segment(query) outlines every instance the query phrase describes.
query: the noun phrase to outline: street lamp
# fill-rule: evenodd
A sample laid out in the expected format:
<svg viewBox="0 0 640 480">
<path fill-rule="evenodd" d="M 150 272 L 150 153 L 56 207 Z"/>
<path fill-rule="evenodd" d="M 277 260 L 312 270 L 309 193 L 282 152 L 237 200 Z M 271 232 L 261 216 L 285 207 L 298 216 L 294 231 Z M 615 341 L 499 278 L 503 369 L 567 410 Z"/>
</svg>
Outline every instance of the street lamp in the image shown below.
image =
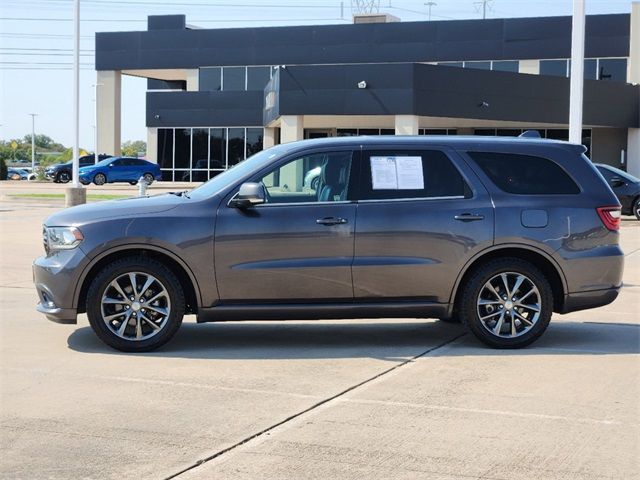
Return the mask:
<svg viewBox="0 0 640 480">
<path fill-rule="evenodd" d="M 31 139 L 32 149 L 31 153 L 32 167 L 32 173 L 35 173 L 35 117 L 39 115 L 36 113 L 31 113 L 27 115 L 30 115 L 32 118 L 32 134 Z"/>
</svg>

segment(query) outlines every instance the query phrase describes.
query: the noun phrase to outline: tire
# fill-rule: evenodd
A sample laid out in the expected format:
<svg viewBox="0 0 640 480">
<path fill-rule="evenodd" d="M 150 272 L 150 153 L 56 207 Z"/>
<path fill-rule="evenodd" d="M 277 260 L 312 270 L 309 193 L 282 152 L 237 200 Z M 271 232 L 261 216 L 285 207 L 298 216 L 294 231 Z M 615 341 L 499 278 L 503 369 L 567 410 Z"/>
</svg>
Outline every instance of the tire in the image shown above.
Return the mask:
<svg viewBox="0 0 640 480">
<path fill-rule="evenodd" d="M 147 185 L 151 185 L 155 179 L 153 175 L 152 174 L 147 172 L 143 176 Z"/>
<path fill-rule="evenodd" d="M 639 219 L 640 221 L 640 197 L 635 200 L 635 201 L 632 208 L 633 209 L 633 213 L 638 221 Z"/>
<path fill-rule="evenodd" d="M 140 256 L 122 258 L 111 263 L 101 270 L 92 282 L 87 293 L 87 315 L 92 329 L 103 342 L 115 349 L 127 352 L 146 352 L 154 350 L 168 342 L 175 334 L 181 325 L 185 308 L 185 302 L 183 290 L 176 276 L 161 262 Z M 134 282 L 137 288 L 135 294 L 132 288 Z M 111 301 L 102 302 L 105 298 Z M 132 274 L 135 282 L 131 281 Z"/>
<path fill-rule="evenodd" d="M 103 185 L 105 184 L 107 180 L 105 175 L 101 173 L 97 173 L 94 177 L 93 182 L 95 185 Z"/>
<path fill-rule="evenodd" d="M 129 184 L 133 186 L 137 184 L 139 182 L 135 181 L 130 181 Z"/>
<path fill-rule="evenodd" d="M 549 282 L 541 272 L 529 262 L 516 258 L 503 258 L 489 261 L 474 272 L 463 287 L 458 308 L 460 318 L 480 341 L 493 348 L 511 349 L 524 347 L 534 342 L 544 333 L 550 321 L 553 309 L 553 294 Z M 504 278 L 506 278 L 510 294 L 506 296 Z M 527 300 L 520 305 L 520 298 Z"/>
<path fill-rule="evenodd" d="M 58 183 L 67 183 L 72 180 L 71 179 L 71 174 L 68 172 L 64 171 L 57 174 L 55 182 Z"/>
</svg>

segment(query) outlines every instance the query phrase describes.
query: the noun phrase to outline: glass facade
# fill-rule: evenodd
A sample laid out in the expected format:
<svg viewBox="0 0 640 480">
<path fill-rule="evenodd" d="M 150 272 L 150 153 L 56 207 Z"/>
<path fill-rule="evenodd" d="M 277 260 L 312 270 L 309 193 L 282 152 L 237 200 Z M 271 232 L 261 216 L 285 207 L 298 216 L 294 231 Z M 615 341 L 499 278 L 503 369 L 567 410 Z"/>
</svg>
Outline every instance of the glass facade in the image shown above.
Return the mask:
<svg viewBox="0 0 640 480">
<path fill-rule="evenodd" d="M 606 80 L 626 83 L 627 75 L 627 58 L 589 58 L 584 60 L 584 78 L 591 80 Z M 566 77 L 570 76 L 571 61 L 567 59 L 561 59 L 557 60 L 540 60 L 540 75 L 548 75 Z"/>
<path fill-rule="evenodd" d="M 192 181 L 196 182 L 205 181 L 263 149 L 263 127 L 228 127 L 204 128 L 158 128 L 158 160 L 164 181 Z"/>
<path fill-rule="evenodd" d="M 370 135 L 395 135 L 395 129 L 389 129 L 367 128 L 353 128 L 349 129 L 339 128 L 336 130 L 336 134 L 338 137 L 347 136 Z"/>
<path fill-rule="evenodd" d="M 448 66 L 462 68 L 468 68 L 485 70 L 504 71 L 517 73 L 519 70 L 519 60 L 497 61 L 468 61 L 446 62 L 439 62 L 438 65 L 443 66 Z"/>
<path fill-rule="evenodd" d="M 533 128 L 517 129 L 519 128 L 507 129 L 479 128 L 474 130 L 474 135 L 491 136 L 517 136 L 528 130 L 537 130 L 540 134 L 541 138 L 568 141 L 569 135 L 568 129 L 545 129 Z M 583 129 L 582 134 L 582 144 L 588 148 L 586 154 L 589 155 L 591 143 L 591 129 Z"/>
<path fill-rule="evenodd" d="M 274 67 L 268 66 L 234 66 L 232 67 L 203 67 L 199 69 L 199 91 L 262 91 L 273 76 Z"/>
</svg>

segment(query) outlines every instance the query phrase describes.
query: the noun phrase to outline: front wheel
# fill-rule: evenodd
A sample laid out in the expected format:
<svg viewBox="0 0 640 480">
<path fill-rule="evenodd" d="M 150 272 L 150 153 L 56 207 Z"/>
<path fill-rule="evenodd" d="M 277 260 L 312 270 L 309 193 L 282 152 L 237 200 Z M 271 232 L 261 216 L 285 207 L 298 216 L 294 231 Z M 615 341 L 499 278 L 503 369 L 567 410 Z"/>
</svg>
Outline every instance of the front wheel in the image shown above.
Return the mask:
<svg viewBox="0 0 640 480">
<path fill-rule="evenodd" d="M 634 203 L 633 208 L 633 212 L 637 220 L 640 220 L 640 198 L 638 198 Z"/>
<path fill-rule="evenodd" d="M 484 343 L 495 348 L 519 348 L 529 345 L 540 337 L 548 326 L 553 311 L 553 294 L 549 283 L 542 273 L 530 263 L 517 258 L 493 259 L 475 271 L 463 287 L 459 308 L 461 320 L 466 323 L 475 336 Z"/>
<path fill-rule="evenodd" d="M 100 272 L 92 282 L 87 295 L 87 314 L 91 327 L 101 340 L 115 349 L 128 352 L 143 352 L 157 349 L 171 339 L 181 325 L 185 308 L 184 293 L 176 276 L 163 264 L 155 260 L 140 256 L 124 258 L 111 263 Z"/>
<path fill-rule="evenodd" d="M 152 184 L 154 180 L 154 176 L 150 173 L 145 173 L 143 176 L 144 179 L 147 185 L 151 185 Z"/>
<path fill-rule="evenodd" d="M 95 185 L 104 185 L 106 182 L 106 177 L 105 175 L 101 173 L 97 173 L 95 176 L 93 181 Z"/>
<path fill-rule="evenodd" d="M 56 182 L 59 183 L 68 183 L 71 179 L 71 175 L 69 172 L 63 171 L 58 174 L 56 178 Z"/>
</svg>

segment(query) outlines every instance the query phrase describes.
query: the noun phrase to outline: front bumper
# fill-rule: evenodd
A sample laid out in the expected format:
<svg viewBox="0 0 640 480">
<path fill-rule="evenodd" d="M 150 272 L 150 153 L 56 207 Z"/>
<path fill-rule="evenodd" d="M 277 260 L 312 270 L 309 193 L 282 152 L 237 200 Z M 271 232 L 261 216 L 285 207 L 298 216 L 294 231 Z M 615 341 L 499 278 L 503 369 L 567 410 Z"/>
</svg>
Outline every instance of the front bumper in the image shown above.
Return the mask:
<svg viewBox="0 0 640 480">
<path fill-rule="evenodd" d="M 33 264 L 33 278 L 39 300 L 36 310 L 44 314 L 50 320 L 60 323 L 77 323 L 77 306 L 74 305 L 76 288 L 79 281 L 79 273 L 87 260 L 80 248 L 71 250 L 65 250 L 57 251 L 47 256 L 38 257 Z"/>
</svg>

